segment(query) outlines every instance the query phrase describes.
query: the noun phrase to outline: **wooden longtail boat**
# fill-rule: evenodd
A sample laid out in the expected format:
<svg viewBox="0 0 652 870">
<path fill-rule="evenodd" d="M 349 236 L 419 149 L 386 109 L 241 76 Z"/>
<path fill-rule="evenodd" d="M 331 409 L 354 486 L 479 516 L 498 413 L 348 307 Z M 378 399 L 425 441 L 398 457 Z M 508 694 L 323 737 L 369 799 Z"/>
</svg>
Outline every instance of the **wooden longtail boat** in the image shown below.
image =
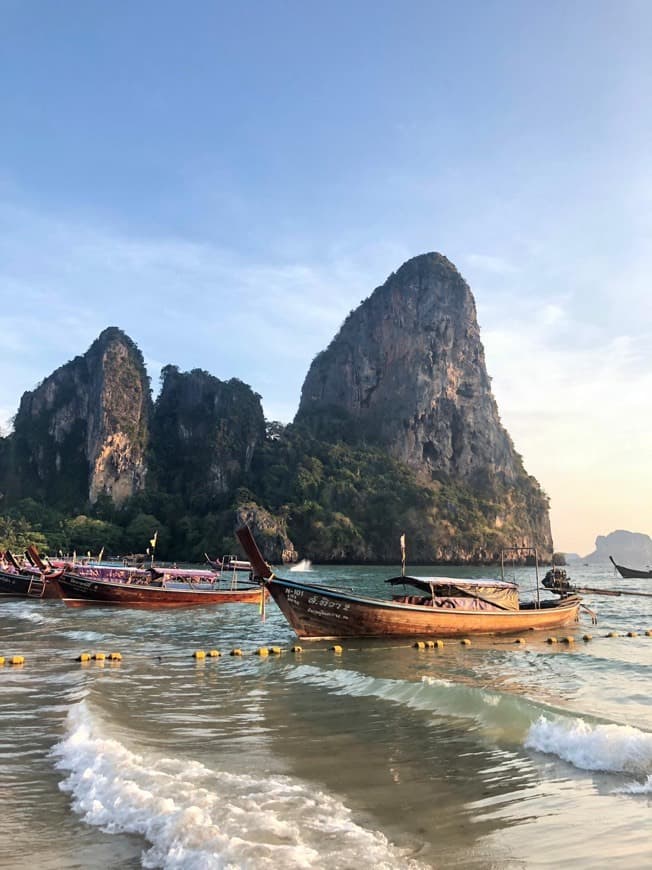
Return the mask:
<svg viewBox="0 0 652 870">
<path fill-rule="evenodd" d="M 49 564 L 64 569 L 70 573 L 86 578 L 106 581 L 136 583 L 147 582 L 152 579 L 160 579 L 179 582 L 198 582 L 211 584 L 222 579 L 219 573 L 212 570 L 192 568 L 184 568 L 161 566 L 145 568 L 107 564 L 91 563 L 82 563 L 72 565 L 61 560 L 49 560 Z"/>
<path fill-rule="evenodd" d="M 208 564 L 215 570 L 223 574 L 227 573 L 232 574 L 239 572 L 244 572 L 251 575 L 252 567 L 250 561 L 241 560 L 233 555 L 223 555 L 221 559 L 211 560 L 207 553 L 203 553 Z"/>
<path fill-rule="evenodd" d="M 152 578 L 132 582 L 103 580 L 65 571 L 59 579 L 62 592 L 61 596 L 65 604 L 72 607 L 91 605 L 108 605 L 138 608 L 172 608 L 194 606 L 219 605 L 229 603 L 257 603 L 268 593 L 258 585 L 242 585 L 232 584 L 230 588 L 219 588 L 216 582 L 181 582 Z"/>
<path fill-rule="evenodd" d="M 4 566 L 0 570 L 0 597 L 48 599 L 56 599 L 61 597 L 61 590 L 58 580 L 62 572 L 56 571 L 40 570 L 36 568 L 25 568 L 21 566 L 12 554 L 7 551 L 1 561 Z"/>
<path fill-rule="evenodd" d="M 401 583 L 415 587 L 421 595 L 400 595 L 388 600 L 344 592 L 338 589 L 277 577 L 263 558 L 249 529 L 245 526 L 235 532 L 254 568 L 254 573 L 264 584 L 297 635 L 302 638 L 399 637 L 445 637 L 481 634 L 514 634 L 532 630 L 547 630 L 577 623 L 581 601 L 577 595 L 561 593 L 558 599 L 520 603 L 516 584 L 491 580 L 480 581 L 436 578 L 396 577 L 387 581 L 394 585 Z"/>
<path fill-rule="evenodd" d="M 635 579 L 652 578 L 652 570 L 642 570 L 630 568 L 617 564 L 611 555 L 608 557 L 622 578 Z"/>
</svg>

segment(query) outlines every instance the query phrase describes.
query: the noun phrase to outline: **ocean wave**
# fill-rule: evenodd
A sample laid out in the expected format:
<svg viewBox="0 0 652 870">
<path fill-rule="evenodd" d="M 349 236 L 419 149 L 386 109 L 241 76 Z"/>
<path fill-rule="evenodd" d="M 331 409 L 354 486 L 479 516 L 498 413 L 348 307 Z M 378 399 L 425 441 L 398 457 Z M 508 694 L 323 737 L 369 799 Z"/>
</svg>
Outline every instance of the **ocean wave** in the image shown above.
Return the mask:
<svg viewBox="0 0 652 870">
<path fill-rule="evenodd" d="M 427 676 L 423 676 L 419 682 L 400 679 L 380 678 L 345 669 L 324 670 L 306 664 L 288 670 L 286 678 L 320 686 L 337 694 L 357 696 L 372 696 L 403 704 L 408 707 L 432 712 L 435 716 L 448 716 L 469 719 L 482 724 L 488 737 L 517 743 L 521 743 L 533 721 L 546 709 L 522 696 L 511 695 L 486 688 L 482 688 Z"/>
<path fill-rule="evenodd" d="M 491 740 L 511 743 L 556 756 L 579 769 L 648 777 L 647 783 L 634 783 L 623 790 L 632 793 L 645 793 L 651 790 L 652 758 L 652 734 L 631 726 L 586 721 L 563 710 L 539 703 L 528 698 L 425 676 L 418 682 L 374 677 L 345 669 L 329 670 L 303 665 L 288 671 L 287 678 L 323 687 L 337 694 L 378 697 L 420 710 L 432 711 L 433 715 L 465 718 L 481 725 L 482 733 Z"/>
<path fill-rule="evenodd" d="M 624 773 L 639 776 L 649 776 L 652 772 L 652 735 L 631 726 L 612 724 L 591 724 L 580 718 L 558 721 L 550 720 L 542 716 L 531 726 L 525 741 L 525 747 L 555 755 L 579 769 L 615 773 Z"/>
<path fill-rule="evenodd" d="M 351 811 L 334 797 L 313 788 L 308 784 L 285 776 L 256 777 L 212 770 L 197 762 L 135 753 L 117 740 L 105 737 L 108 729 L 92 712 L 86 701 L 81 701 L 69 709 L 66 736 L 53 750 L 57 768 L 68 775 L 59 787 L 72 795 L 72 808 L 88 822 L 110 833 L 123 832 L 142 835 L 150 845 L 142 856 L 142 866 L 184 870 L 210 870 L 214 868 L 306 868 L 319 867 L 346 868 L 369 862 L 377 868 L 419 867 L 404 852 L 391 844 L 382 833 L 366 829 L 353 821 Z"/>
</svg>

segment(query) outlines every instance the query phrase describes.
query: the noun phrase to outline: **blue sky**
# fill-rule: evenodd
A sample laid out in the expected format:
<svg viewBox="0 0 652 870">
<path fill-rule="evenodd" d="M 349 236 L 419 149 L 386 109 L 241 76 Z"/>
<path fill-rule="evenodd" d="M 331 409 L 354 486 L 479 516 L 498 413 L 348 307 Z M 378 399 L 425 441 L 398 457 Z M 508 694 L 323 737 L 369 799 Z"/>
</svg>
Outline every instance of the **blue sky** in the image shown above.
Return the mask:
<svg viewBox="0 0 652 870">
<path fill-rule="evenodd" d="M 347 314 L 409 256 L 434 249 L 455 262 L 474 292 L 488 365 L 502 418 L 527 466 L 551 497 L 554 540 L 559 549 L 589 553 L 596 535 L 622 528 L 652 533 L 649 397 L 652 393 L 652 159 L 652 4 L 645 2 L 362 2 L 132 2 L 0 0 L 0 318 L 0 419 L 7 425 L 23 392 L 88 346 L 106 325 L 121 326 L 142 349 L 155 387 L 162 364 L 204 368 L 221 378 L 240 377 L 261 394 L 268 418 L 291 420 L 309 362 L 330 340 Z"/>
</svg>

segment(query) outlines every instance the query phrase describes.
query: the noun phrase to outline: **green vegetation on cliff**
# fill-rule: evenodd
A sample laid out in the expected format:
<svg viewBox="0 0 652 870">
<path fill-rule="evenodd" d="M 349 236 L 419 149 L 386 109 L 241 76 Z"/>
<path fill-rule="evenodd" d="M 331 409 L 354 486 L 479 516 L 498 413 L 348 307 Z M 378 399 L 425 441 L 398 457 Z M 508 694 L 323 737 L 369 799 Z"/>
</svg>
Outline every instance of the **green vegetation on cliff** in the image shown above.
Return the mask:
<svg viewBox="0 0 652 870">
<path fill-rule="evenodd" d="M 427 562 L 470 561 L 492 561 L 498 558 L 501 547 L 511 545 L 527 524 L 527 513 L 535 502 L 538 510 L 547 509 L 547 500 L 533 479 L 526 478 L 522 490 L 509 489 L 495 481 L 488 481 L 483 488 L 472 489 L 452 481 L 420 482 L 411 470 L 378 447 L 317 439 L 302 426 L 289 426 L 278 436 L 268 440 L 255 457 L 250 487 L 262 505 L 286 519 L 289 536 L 302 556 L 325 561 L 396 561 L 400 534 L 407 533 L 411 560 Z"/>
<path fill-rule="evenodd" d="M 236 378 L 224 382 L 201 369 L 183 372 L 171 364 L 163 368 L 161 393 L 153 407 L 141 352 L 118 328 L 107 328 L 86 353 L 61 367 L 22 399 L 12 435 L 0 440 L 0 544 L 19 549 L 30 539 L 50 552 L 145 554 L 156 531 L 156 559 L 198 561 L 238 550 L 233 534 L 237 516 L 258 529 L 274 561 L 298 556 L 320 561 L 397 563 L 399 535 L 406 533 L 411 562 L 488 562 L 497 559 L 503 546 L 538 544 L 544 554 L 550 545 L 547 497 L 523 466 L 499 420 L 486 373 L 470 294 L 456 279 L 453 309 L 458 319 L 457 375 L 461 381 L 454 400 L 444 394 L 448 367 L 437 381 L 441 394 L 423 401 L 438 414 L 415 412 L 399 420 L 397 394 L 406 402 L 421 356 L 433 361 L 448 332 L 409 364 L 395 361 L 387 376 L 381 414 L 394 426 L 390 445 L 362 420 L 383 371 L 378 341 L 394 354 L 405 337 L 383 307 L 368 309 L 379 332 L 367 340 L 367 350 L 379 365 L 369 366 L 363 357 L 352 367 L 345 344 L 339 343 L 348 392 L 341 398 L 337 366 L 329 373 L 331 392 L 315 405 L 308 398 L 320 392 L 319 372 L 313 373 L 297 422 L 288 426 L 264 421 L 260 396 Z M 417 296 L 434 302 L 444 290 L 428 278 Z M 433 329 L 448 323 L 434 303 L 429 308 Z M 392 285 L 401 298 L 416 290 Z M 389 323 L 394 330 L 392 342 L 383 334 Z M 355 345 L 358 355 L 365 348 L 362 340 Z"/>
<path fill-rule="evenodd" d="M 377 447 L 319 440 L 302 427 L 274 425 L 255 453 L 248 473 L 241 476 L 242 486 L 216 494 L 210 480 L 202 479 L 202 464 L 197 462 L 190 487 L 181 472 L 189 466 L 179 462 L 179 484 L 171 476 L 161 488 L 160 477 L 118 509 L 105 497 L 73 517 L 31 499 L 16 503 L 4 520 L 6 528 L 18 530 L 12 539 L 7 532 L 8 546 L 19 546 L 10 541 L 29 538 L 29 531 L 50 552 L 97 552 L 104 546 L 106 554 L 145 553 L 154 532 L 159 531 L 155 556 L 161 559 L 202 561 L 205 553 L 214 556 L 237 551 L 233 533 L 236 508 L 257 505 L 279 519 L 300 556 L 319 561 L 371 561 L 396 563 L 399 557 L 398 538 L 406 532 L 411 562 L 491 562 L 498 558 L 502 546 L 514 545 L 527 527 L 529 511 L 546 509 L 547 500 L 532 477 L 521 490 L 507 489 L 493 482 L 476 491 L 451 481 L 418 482 L 413 472 Z"/>
</svg>

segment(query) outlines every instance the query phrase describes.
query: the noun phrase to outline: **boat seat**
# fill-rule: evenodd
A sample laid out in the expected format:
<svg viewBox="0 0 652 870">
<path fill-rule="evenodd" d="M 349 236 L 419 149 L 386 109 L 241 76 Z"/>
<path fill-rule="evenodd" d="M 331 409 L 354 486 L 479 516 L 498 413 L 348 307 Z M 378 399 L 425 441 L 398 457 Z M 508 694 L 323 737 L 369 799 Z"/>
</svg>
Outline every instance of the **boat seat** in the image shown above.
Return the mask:
<svg viewBox="0 0 652 870">
<path fill-rule="evenodd" d="M 419 605 L 423 606 L 432 604 L 432 599 L 429 597 L 414 595 L 393 595 L 392 600 L 398 603 Z"/>
</svg>

